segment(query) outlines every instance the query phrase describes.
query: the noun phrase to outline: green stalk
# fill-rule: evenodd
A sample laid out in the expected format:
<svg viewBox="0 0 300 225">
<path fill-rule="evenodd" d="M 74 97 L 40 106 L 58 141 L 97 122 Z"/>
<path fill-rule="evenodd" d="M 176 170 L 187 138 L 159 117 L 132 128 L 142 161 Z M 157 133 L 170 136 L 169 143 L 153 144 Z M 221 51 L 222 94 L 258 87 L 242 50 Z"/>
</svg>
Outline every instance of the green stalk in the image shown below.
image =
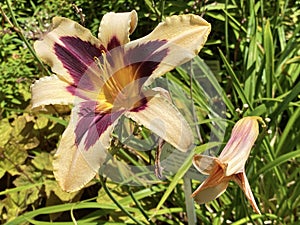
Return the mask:
<svg viewBox="0 0 300 225">
<path fill-rule="evenodd" d="M 7 21 L 9 23 L 13 26 L 13 28 L 27 47 L 35 59 L 39 64 L 41 68 L 45 71 L 48 76 L 52 75 L 51 74 L 47 68 L 46 70 L 46 68 L 42 62 L 36 54 L 36 53 L 32 46 L 28 41 L 24 35 L 16 19 L 13 11 L 11 5 L 10 0 L 6 0 L 6 3 L 8 7 L 9 13 L 11 14 L 12 22 L 10 22 L 8 17 L 6 15 L 0 5 L 0 9 L 1 13 L 3 16 Z"/>
<path fill-rule="evenodd" d="M 144 223 L 142 223 L 134 218 L 134 216 L 129 213 L 114 197 L 107 186 L 106 187 L 106 182 L 104 181 L 102 176 L 100 176 L 100 182 L 103 188 L 106 193 L 110 198 L 118 207 L 122 212 L 123 212 L 131 219 L 137 224 L 142 225 L 144 225 Z"/>
<path fill-rule="evenodd" d="M 139 202 L 135 197 L 131 189 L 129 188 L 128 190 L 131 197 L 138 208 L 147 221 L 150 221 L 148 222 L 152 225 L 154 225 L 154 224 L 150 219 L 148 215 L 143 208 Z"/>
</svg>

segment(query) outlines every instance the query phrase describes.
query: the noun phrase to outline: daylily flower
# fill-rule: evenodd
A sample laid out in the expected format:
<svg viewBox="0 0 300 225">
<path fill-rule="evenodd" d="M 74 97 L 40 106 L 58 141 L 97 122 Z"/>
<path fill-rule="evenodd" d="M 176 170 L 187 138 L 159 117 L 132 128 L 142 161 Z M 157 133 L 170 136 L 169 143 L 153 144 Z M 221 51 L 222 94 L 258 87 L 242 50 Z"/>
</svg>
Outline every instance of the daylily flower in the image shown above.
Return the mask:
<svg viewBox="0 0 300 225">
<path fill-rule="evenodd" d="M 257 138 L 259 131 L 258 121 L 263 122 L 263 120 L 259 117 L 253 116 L 243 118 L 236 123 L 232 131 L 231 137 L 218 158 L 205 155 L 195 155 L 193 159 L 193 164 L 199 172 L 208 176 L 192 195 L 199 204 L 207 203 L 219 197 L 223 192 L 224 194 L 230 180 L 235 181 L 243 191 L 245 194 L 255 212 L 260 214 L 260 211 L 256 203 L 246 176 L 245 169 L 245 163 L 249 156 L 252 147 Z"/>
<path fill-rule="evenodd" d="M 92 36 L 91 32 L 77 23 L 66 18 L 54 17 L 52 29 L 40 40 L 35 43 L 34 47 L 39 57 L 50 66 L 55 75 L 39 79 L 32 87 L 32 100 L 33 108 L 51 104 L 73 104 L 70 121 L 62 136 L 59 146 L 54 159 L 54 174 L 60 185 L 65 191 L 74 191 L 81 188 L 94 177 L 101 165 L 105 161 L 110 143 L 110 136 L 119 118 L 124 115 L 149 129 L 181 151 L 186 151 L 193 145 L 193 134 L 188 124 L 176 108 L 166 96 L 165 89 L 147 89 L 154 79 L 161 76 L 175 67 L 193 58 L 203 46 L 210 31 L 210 24 L 200 17 L 195 15 L 189 15 L 171 16 L 157 26 L 149 35 L 134 41 L 130 42 L 129 35 L 135 30 L 137 23 L 137 15 L 135 11 L 123 13 L 107 13 L 102 19 L 99 30 L 98 38 Z"/>
</svg>

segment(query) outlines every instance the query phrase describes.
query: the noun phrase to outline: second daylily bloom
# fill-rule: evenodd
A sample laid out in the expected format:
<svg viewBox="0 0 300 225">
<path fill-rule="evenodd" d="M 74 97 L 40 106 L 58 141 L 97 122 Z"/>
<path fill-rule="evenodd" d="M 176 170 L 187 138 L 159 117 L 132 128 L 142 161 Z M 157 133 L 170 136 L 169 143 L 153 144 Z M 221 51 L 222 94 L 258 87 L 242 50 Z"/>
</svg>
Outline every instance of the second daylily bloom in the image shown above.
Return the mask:
<svg viewBox="0 0 300 225">
<path fill-rule="evenodd" d="M 181 151 L 187 151 L 193 144 L 193 135 L 186 121 L 167 97 L 162 89 L 145 89 L 156 78 L 161 76 L 175 67 L 193 58 L 203 46 L 210 31 L 210 24 L 200 17 L 195 15 L 171 16 L 157 26 L 149 35 L 134 41 L 130 42 L 129 35 L 135 30 L 137 23 L 137 14 L 134 10 L 127 13 L 107 13 L 102 19 L 99 30 L 98 38 L 94 38 L 90 31 L 73 21 L 65 18 L 55 17 L 51 31 L 44 36 L 42 40 L 36 42 L 34 47 L 39 57 L 50 66 L 55 75 L 39 79 L 32 87 L 32 98 L 33 108 L 50 104 L 73 104 L 70 121 L 68 126 L 62 136 L 54 161 L 54 175 L 63 189 L 69 191 L 74 191 L 79 189 L 93 178 L 104 161 L 107 155 L 107 150 L 110 144 L 110 136 L 119 118 L 124 115 L 149 129 Z"/>
<path fill-rule="evenodd" d="M 232 131 L 231 137 L 218 158 L 204 155 L 194 155 L 193 164 L 201 174 L 209 175 L 192 195 L 199 204 L 207 203 L 219 197 L 226 189 L 230 180 L 234 181 L 238 184 L 245 194 L 255 212 L 260 214 L 260 211 L 256 203 L 246 176 L 245 169 L 245 163 L 249 156 L 252 147 L 257 138 L 259 131 L 258 121 L 264 122 L 260 117 L 253 116 L 251 117 L 246 117 L 238 121 L 235 125 Z"/>
</svg>

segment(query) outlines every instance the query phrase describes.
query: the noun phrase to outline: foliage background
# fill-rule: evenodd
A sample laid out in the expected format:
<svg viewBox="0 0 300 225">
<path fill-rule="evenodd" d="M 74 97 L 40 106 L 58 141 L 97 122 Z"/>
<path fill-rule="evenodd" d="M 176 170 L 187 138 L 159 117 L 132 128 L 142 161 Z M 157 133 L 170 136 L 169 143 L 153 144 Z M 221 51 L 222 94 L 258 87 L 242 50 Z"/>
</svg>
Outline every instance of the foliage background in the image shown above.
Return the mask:
<svg viewBox="0 0 300 225">
<path fill-rule="evenodd" d="M 75 193 L 64 193 L 57 185 L 52 173 L 52 158 L 61 135 L 68 121 L 68 110 L 58 106 L 48 107 L 48 113 L 32 111 L 30 107 L 30 85 L 37 79 L 50 73 L 48 69 L 41 64 L 30 47 L 50 26 L 52 17 L 59 15 L 80 22 L 80 14 L 76 13 L 73 3 L 81 9 L 85 16 L 85 26 L 96 34 L 102 16 L 107 12 L 137 10 L 139 17 L 139 23 L 137 29 L 131 38 L 135 39 L 148 33 L 166 16 L 174 14 L 193 13 L 201 15 L 212 24 L 212 30 L 207 43 L 200 54 L 201 59 L 213 61 L 217 67 L 212 68 L 221 87 L 219 93 L 227 108 L 224 121 L 228 125 L 223 144 L 219 143 L 220 150 L 229 137 L 231 128 L 237 119 L 246 115 L 257 115 L 270 119 L 267 129 L 263 130 L 253 150 L 246 166 L 248 178 L 263 215 L 254 215 L 241 191 L 235 184 L 231 184 L 227 191 L 218 199 L 207 205 L 195 205 L 198 224 L 298 224 L 300 213 L 300 159 L 300 145 L 299 141 L 300 117 L 299 99 L 300 85 L 300 32 L 300 0 L 278 1 L 251 0 L 197 1 L 105 0 L 100 1 L 84 0 L 71 1 L 37 0 L 0 1 L 2 16 L 0 30 L 0 203 L 0 222 L 8 224 L 111 224 L 135 223 L 144 224 L 187 224 L 187 218 L 182 176 L 191 163 L 191 157 L 187 158 L 182 169 L 178 173 L 157 184 L 134 187 L 117 184 L 108 180 L 95 179 L 87 188 Z M 187 94 L 193 94 L 197 119 L 200 123 L 200 133 L 205 144 L 210 140 L 211 123 L 218 123 L 208 116 L 211 106 L 201 99 L 202 93 L 197 87 L 197 82 L 189 77 L 187 72 L 179 68 L 166 75 L 168 80 L 180 84 Z M 113 147 L 119 149 L 118 158 L 140 165 L 146 164 L 115 141 Z M 201 152 L 207 148 L 200 141 L 195 151 Z M 207 69 L 202 61 L 198 59 L 200 70 Z M 192 181 L 193 191 L 199 185 L 199 181 Z M 153 155 L 147 155 L 149 163 Z"/>
</svg>

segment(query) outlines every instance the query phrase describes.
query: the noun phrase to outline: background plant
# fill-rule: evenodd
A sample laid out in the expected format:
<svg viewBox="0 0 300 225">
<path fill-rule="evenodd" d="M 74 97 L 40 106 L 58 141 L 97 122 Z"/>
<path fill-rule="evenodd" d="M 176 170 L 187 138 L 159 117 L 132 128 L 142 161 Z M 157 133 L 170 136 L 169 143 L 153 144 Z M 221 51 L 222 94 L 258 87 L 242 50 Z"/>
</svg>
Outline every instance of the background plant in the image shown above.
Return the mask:
<svg viewBox="0 0 300 225">
<path fill-rule="evenodd" d="M 195 205 L 198 224 L 265 224 L 297 224 L 300 214 L 299 210 L 300 200 L 299 166 L 300 146 L 299 142 L 300 116 L 299 100 L 300 86 L 299 80 L 300 68 L 300 28 L 299 23 L 300 1 L 254 1 L 229 1 L 164 1 L 138 0 L 126 1 L 118 0 L 88 1 L 20 0 L 0 2 L 2 17 L 0 31 L 0 133 L 0 217 L 1 223 L 14 224 L 120 224 L 124 223 L 157 224 L 183 224 L 187 222 L 185 199 L 182 176 L 191 164 L 191 157 L 187 157 L 182 167 L 175 176 L 168 176 L 167 180 L 151 185 L 130 187 L 113 182 L 109 179 L 96 179 L 86 188 L 78 192 L 70 194 L 61 191 L 53 178 L 51 161 L 58 142 L 68 120 L 69 107 L 53 106 L 47 108 L 47 112 L 32 112 L 30 108 L 30 86 L 37 78 L 48 75 L 50 71 L 39 62 L 30 47 L 50 26 L 52 17 L 58 15 L 67 17 L 79 22 L 81 18 L 73 4 L 80 8 L 85 16 L 84 25 L 96 35 L 100 20 L 105 12 L 136 10 L 139 16 L 139 26 L 131 39 L 143 36 L 151 31 L 165 17 L 172 14 L 193 13 L 201 15 L 212 24 L 212 30 L 209 40 L 200 55 L 215 73 L 213 77 L 205 63 L 199 58 L 193 61 L 191 65 L 179 68 L 166 75 L 166 79 L 175 87 L 172 91 L 174 100 L 188 96 L 193 97 L 196 120 L 189 122 L 199 129 L 197 137 L 201 136 L 195 151 L 201 152 L 211 147 L 211 153 L 216 154 L 222 148 L 222 144 L 209 145 L 212 134 L 223 138 L 214 127 L 228 125 L 223 144 L 228 140 L 231 129 L 235 121 L 243 115 L 258 115 L 269 119 L 268 129 L 262 130 L 246 166 L 248 179 L 263 215 L 253 214 L 239 188 L 232 183 L 228 189 L 219 199 L 207 205 Z M 112 150 L 118 150 L 115 157 L 134 165 L 147 165 L 153 163 L 155 150 L 150 155 L 135 151 L 114 140 Z M 226 109 L 222 114 L 223 121 L 211 116 L 216 109 L 212 107 L 196 76 L 206 76 L 214 87 L 218 94 L 214 101 L 221 101 Z M 148 139 L 149 133 L 144 129 L 136 129 L 136 137 L 149 140 L 149 146 L 155 141 Z M 193 190 L 199 185 L 199 181 L 192 181 Z M 203 72 L 199 75 L 191 73 L 192 68 L 196 73 Z M 137 148 L 140 143 L 130 143 Z M 192 108 L 189 104 L 182 108 Z M 180 90 L 176 90 L 176 86 L 180 85 Z"/>
</svg>

